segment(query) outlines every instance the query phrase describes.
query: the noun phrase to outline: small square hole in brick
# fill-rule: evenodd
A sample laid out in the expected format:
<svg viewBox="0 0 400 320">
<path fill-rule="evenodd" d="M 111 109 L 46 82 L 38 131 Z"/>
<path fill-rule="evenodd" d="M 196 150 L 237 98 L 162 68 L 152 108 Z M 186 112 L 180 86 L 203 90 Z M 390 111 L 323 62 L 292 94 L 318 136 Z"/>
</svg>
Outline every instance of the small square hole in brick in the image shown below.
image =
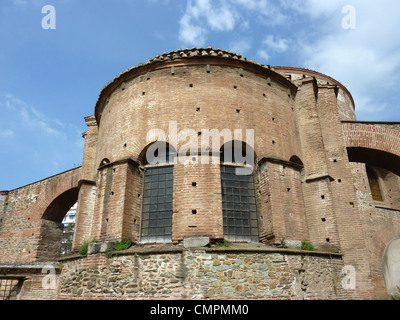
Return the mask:
<svg viewBox="0 0 400 320">
<path fill-rule="evenodd" d="M 197 214 L 197 210 L 192 210 L 192 214 Z"/>
<path fill-rule="evenodd" d="M 192 182 L 192 186 L 195 187 L 197 186 L 197 182 Z"/>
</svg>

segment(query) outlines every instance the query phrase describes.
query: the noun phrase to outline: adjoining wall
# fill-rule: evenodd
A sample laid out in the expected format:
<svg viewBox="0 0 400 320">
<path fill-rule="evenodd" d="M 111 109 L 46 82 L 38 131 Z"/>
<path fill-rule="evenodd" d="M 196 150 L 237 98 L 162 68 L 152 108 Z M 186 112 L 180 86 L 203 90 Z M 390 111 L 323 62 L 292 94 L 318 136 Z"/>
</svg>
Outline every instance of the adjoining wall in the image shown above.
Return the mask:
<svg viewBox="0 0 400 320">
<path fill-rule="evenodd" d="M 62 233 L 60 223 L 62 218 L 76 201 L 78 195 L 76 191 L 80 179 L 81 169 L 80 167 L 11 191 L 4 192 L 0 200 L 0 262 L 12 262 L 21 261 L 30 262 L 48 260 L 53 260 L 59 256 L 57 244 L 54 245 L 53 240 L 61 240 Z"/>
<path fill-rule="evenodd" d="M 245 248 L 206 248 L 194 250 L 187 250 L 174 246 L 150 246 L 123 251 L 111 258 L 98 254 L 83 258 L 64 260 L 62 271 L 59 278 L 59 288 L 58 299 L 183 299 L 188 300 L 213 299 L 345 299 L 349 296 L 342 286 L 342 272 L 343 264 L 340 255 L 263 248 L 254 246 Z"/>
<path fill-rule="evenodd" d="M 357 197 L 357 206 L 360 213 L 365 240 L 370 264 L 372 281 L 375 286 L 375 292 L 378 297 L 383 298 L 387 298 L 387 291 L 384 283 L 382 266 L 385 249 L 390 242 L 395 239 L 400 237 L 400 207 L 392 207 L 391 202 L 379 201 L 373 201 L 364 163 L 351 163 Z M 382 181 L 382 186 L 385 181 Z"/>
</svg>

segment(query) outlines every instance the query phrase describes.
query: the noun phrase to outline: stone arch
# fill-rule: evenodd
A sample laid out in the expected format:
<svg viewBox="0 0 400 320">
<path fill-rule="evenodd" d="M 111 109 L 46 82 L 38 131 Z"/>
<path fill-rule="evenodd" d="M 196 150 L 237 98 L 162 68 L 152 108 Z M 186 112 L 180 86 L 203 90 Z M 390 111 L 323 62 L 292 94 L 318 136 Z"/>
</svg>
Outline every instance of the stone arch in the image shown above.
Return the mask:
<svg viewBox="0 0 400 320">
<path fill-rule="evenodd" d="M 61 253 L 61 249 L 63 234 L 63 226 L 62 221 L 66 214 L 77 201 L 78 199 L 78 188 L 76 187 L 64 192 L 54 199 L 46 209 L 42 217 L 41 224 L 41 231 L 38 245 L 37 260 L 42 261 L 50 261 L 59 257 Z"/>
<path fill-rule="evenodd" d="M 382 126 L 378 124 L 371 124 L 352 122 L 343 122 L 343 131 L 347 148 L 349 159 L 352 162 L 361 162 L 387 169 L 400 176 L 400 131 L 389 128 L 391 127 Z"/>
<path fill-rule="evenodd" d="M 47 178 L 48 182 L 38 198 L 40 198 L 32 210 L 38 214 L 37 219 L 40 224 L 40 230 L 36 255 L 36 260 L 41 261 L 50 261 L 60 257 L 60 252 L 63 228 L 62 221 L 68 211 L 78 200 L 78 196 L 79 190 L 78 185 L 81 175 L 81 167 L 65 172 L 53 177 Z"/>
<path fill-rule="evenodd" d="M 100 163 L 99 167 L 100 167 L 110 164 L 110 160 L 108 158 L 104 158 Z"/>
<path fill-rule="evenodd" d="M 174 163 L 174 160 L 177 154 L 175 149 L 172 145 L 167 142 L 163 141 L 156 141 L 149 144 L 145 147 L 143 149 L 140 153 L 138 158 L 139 162 L 143 165 L 160 163 L 160 161 L 164 163 L 166 162 L 170 163 Z"/>
<path fill-rule="evenodd" d="M 378 167 L 386 169 L 400 176 L 400 156 L 394 153 L 381 150 L 363 147 L 347 147 L 348 156 L 350 162 L 359 162 L 364 163 Z"/>
<path fill-rule="evenodd" d="M 64 192 L 55 198 L 46 209 L 42 217 L 42 219 L 55 222 L 57 223 L 61 223 L 65 215 L 72 206 L 77 202 L 78 196 L 78 188 L 74 187 Z"/>
<path fill-rule="evenodd" d="M 304 166 L 302 161 L 297 155 L 293 155 L 290 159 L 289 161 L 292 163 L 296 164 L 300 166 Z"/>
</svg>

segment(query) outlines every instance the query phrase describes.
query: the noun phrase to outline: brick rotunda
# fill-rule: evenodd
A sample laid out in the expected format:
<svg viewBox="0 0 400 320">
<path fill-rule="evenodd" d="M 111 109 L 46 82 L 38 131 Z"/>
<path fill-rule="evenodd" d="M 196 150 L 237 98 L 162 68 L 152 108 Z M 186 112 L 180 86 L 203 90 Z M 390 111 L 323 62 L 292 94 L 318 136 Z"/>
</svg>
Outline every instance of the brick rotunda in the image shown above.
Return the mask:
<svg viewBox="0 0 400 320">
<path fill-rule="evenodd" d="M 1 191 L 0 208 L 0 298 L 25 299 L 377 299 L 395 298 L 399 296 L 400 180 L 400 123 L 356 121 L 354 100 L 345 86 L 328 76 L 308 69 L 262 65 L 237 54 L 209 47 L 179 50 L 157 56 L 116 76 L 101 91 L 92 116 L 85 118 L 87 126 L 82 166 L 14 190 Z M 78 205 L 71 255 L 60 257 L 63 217 L 76 201 Z"/>
</svg>

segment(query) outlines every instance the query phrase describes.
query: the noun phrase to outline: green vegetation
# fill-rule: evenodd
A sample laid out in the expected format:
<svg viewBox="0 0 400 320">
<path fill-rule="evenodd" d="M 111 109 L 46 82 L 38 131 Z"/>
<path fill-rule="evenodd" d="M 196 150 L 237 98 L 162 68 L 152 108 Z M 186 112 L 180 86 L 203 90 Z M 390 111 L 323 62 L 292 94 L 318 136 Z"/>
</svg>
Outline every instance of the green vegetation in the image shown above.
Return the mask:
<svg viewBox="0 0 400 320">
<path fill-rule="evenodd" d="M 128 239 L 122 241 L 121 242 L 117 241 L 114 245 L 114 246 L 113 250 L 115 251 L 124 250 L 128 249 L 132 244 L 130 240 Z"/>
<path fill-rule="evenodd" d="M 224 239 L 222 240 L 220 240 L 216 242 L 216 246 L 219 247 L 228 247 L 230 245 L 229 242 L 228 242 Z"/>
<path fill-rule="evenodd" d="M 112 252 L 115 251 L 119 251 L 128 249 L 132 244 L 130 240 L 128 239 L 124 240 L 120 242 L 118 241 L 113 245 L 115 246 L 111 249 L 106 250 L 106 254 L 107 258 L 111 258 L 113 256 Z"/>
<path fill-rule="evenodd" d="M 314 249 L 315 249 L 313 244 L 311 242 L 303 241 L 302 242 L 301 249 L 303 250 L 314 251 Z"/>
<path fill-rule="evenodd" d="M 88 254 L 88 248 L 90 243 L 95 243 L 98 241 L 94 238 L 90 241 L 85 241 L 79 249 L 78 252 L 80 255 L 87 256 Z"/>
</svg>

